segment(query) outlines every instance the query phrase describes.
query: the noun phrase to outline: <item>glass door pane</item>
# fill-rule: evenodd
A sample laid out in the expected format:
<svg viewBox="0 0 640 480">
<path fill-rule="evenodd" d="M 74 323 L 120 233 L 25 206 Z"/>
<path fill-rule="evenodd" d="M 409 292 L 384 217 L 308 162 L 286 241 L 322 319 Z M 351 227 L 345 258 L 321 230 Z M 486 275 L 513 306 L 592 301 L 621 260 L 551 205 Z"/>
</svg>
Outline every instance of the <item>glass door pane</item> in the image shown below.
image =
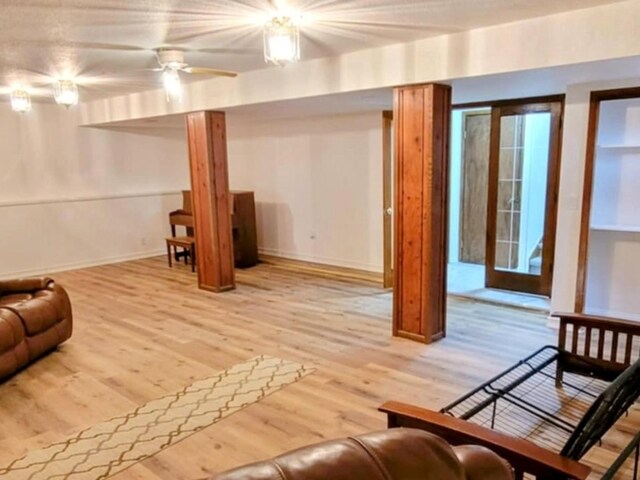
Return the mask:
<svg viewBox="0 0 640 480">
<path fill-rule="evenodd" d="M 550 136 L 551 114 L 547 112 L 518 115 L 505 116 L 501 118 L 500 152 L 498 182 L 496 233 L 495 268 L 502 270 L 540 276 L 543 250 L 545 208 Z"/>
<path fill-rule="evenodd" d="M 548 295 L 550 291 L 555 234 L 557 181 L 559 160 L 559 132 L 561 103 L 550 103 L 514 105 L 493 108 L 492 116 L 492 132 L 490 161 L 486 285 L 492 287 Z"/>
</svg>

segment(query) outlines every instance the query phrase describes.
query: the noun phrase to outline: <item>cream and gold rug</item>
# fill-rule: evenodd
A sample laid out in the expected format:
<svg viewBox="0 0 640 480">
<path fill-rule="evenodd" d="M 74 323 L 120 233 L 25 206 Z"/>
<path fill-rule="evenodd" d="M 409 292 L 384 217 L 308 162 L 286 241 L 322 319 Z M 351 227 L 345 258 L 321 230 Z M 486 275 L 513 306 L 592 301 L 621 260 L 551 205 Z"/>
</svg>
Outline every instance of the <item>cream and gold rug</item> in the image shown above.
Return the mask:
<svg viewBox="0 0 640 480">
<path fill-rule="evenodd" d="M 300 364 L 268 356 L 260 356 L 223 371 L 212 377 L 196 382 L 180 391 L 150 402 L 127 414 L 93 426 L 72 437 L 43 449 L 31 452 L 0 470 L 0 480 L 95 480 L 107 478 L 211 425 L 232 414 L 299 380 L 312 371 Z"/>
</svg>

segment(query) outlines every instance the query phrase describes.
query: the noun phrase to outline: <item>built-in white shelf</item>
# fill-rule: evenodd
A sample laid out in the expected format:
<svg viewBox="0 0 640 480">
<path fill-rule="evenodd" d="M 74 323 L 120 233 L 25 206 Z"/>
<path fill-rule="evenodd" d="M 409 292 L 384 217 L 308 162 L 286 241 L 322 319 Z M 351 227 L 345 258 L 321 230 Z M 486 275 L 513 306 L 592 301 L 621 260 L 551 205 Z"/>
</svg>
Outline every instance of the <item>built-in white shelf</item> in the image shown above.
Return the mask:
<svg viewBox="0 0 640 480">
<path fill-rule="evenodd" d="M 590 230 L 602 231 L 606 231 L 632 233 L 640 233 L 640 226 L 627 225 L 605 224 L 595 224 L 590 226 Z"/>
<path fill-rule="evenodd" d="M 587 286 L 585 292 L 585 312 L 638 321 L 640 317 L 640 298 L 635 287 L 638 283 L 640 268 L 640 224 L 638 213 L 640 202 L 640 189 L 637 184 L 640 173 L 640 98 L 601 102 L 596 153 L 590 224 L 591 239 L 587 258 Z"/>
<path fill-rule="evenodd" d="M 632 150 L 636 149 L 640 149 L 640 144 L 602 144 L 597 146 L 598 149 L 602 149 L 604 150 L 611 149 Z"/>
</svg>

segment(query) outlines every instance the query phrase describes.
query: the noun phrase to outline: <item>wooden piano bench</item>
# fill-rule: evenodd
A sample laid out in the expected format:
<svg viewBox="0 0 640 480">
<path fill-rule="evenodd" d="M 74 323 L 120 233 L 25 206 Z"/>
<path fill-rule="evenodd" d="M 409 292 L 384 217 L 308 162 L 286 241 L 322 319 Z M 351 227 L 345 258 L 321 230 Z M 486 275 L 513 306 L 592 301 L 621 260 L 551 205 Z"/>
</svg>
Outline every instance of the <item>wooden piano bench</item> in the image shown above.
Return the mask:
<svg viewBox="0 0 640 480">
<path fill-rule="evenodd" d="M 195 272 L 195 241 L 194 237 L 188 236 L 180 236 L 178 237 L 167 237 L 166 239 L 168 262 L 170 269 L 172 266 L 172 246 L 177 254 L 177 248 L 182 248 L 187 254 L 183 256 L 186 265 L 189 257 L 191 261 L 191 268 L 192 272 Z"/>
</svg>

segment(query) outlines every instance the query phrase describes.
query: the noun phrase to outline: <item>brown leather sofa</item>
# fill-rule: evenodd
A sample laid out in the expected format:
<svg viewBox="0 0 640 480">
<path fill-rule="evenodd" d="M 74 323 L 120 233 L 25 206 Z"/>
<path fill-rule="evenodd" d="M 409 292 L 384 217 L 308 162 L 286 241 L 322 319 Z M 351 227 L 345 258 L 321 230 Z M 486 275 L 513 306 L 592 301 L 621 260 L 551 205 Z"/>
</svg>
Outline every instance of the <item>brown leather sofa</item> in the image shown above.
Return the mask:
<svg viewBox="0 0 640 480">
<path fill-rule="evenodd" d="M 256 463 L 214 476 L 215 480 L 424 480 L 514 480 L 512 469 L 505 461 L 486 448 L 477 446 L 452 447 L 439 437 L 421 430 L 397 428 L 314 445 L 290 452 L 270 460 Z"/>
<path fill-rule="evenodd" d="M 0 380 L 8 377 L 69 338 L 72 332 L 72 314 L 70 301 L 65 290 L 51 279 L 46 277 L 4 281 L 0 281 Z"/>
</svg>

